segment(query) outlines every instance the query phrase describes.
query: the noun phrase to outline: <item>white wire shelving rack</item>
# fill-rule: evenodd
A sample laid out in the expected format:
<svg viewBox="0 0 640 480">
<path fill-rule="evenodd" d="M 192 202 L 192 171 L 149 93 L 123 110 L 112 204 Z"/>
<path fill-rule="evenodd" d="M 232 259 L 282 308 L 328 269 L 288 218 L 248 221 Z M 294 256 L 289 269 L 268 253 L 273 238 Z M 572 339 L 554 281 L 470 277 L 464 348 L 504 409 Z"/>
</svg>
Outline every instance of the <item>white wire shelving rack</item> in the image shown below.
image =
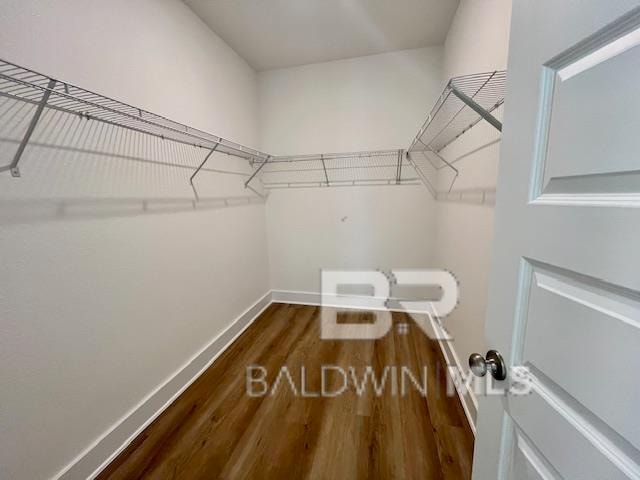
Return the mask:
<svg viewBox="0 0 640 480">
<path fill-rule="evenodd" d="M 443 156 L 443 149 L 481 121 L 485 121 L 498 130 L 502 131 L 502 123 L 492 114 L 503 104 L 506 91 L 506 70 L 497 71 L 461 76 L 450 79 L 406 153 L 407 158 L 434 197 L 438 197 L 437 183 L 435 177 L 440 169 L 445 168 L 452 172 L 452 180 L 448 188 L 450 192 L 459 174 L 454 165 Z"/>
<path fill-rule="evenodd" d="M 53 78 L 0 59 L 0 101 L 15 101 L 29 106 L 24 122 L 25 126 L 8 165 L 0 166 L 0 172 L 9 171 L 13 177 L 20 177 L 20 161 L 45 109 L 59 111 L 91 121 L 100 122 L 169 141 L 204 149 L 204 158 L 188 179 L 192 187 L 194 179 L 214 153 L 227 154 L 247 160 L 252 168 L 244 185 L 257 193 L 250 184 L 258 180 L 264 189 L 382 185 L 410 185 L 423 183 L 436 198 L 437 193 L 430 169 L 445 165 L 457 174 L 457 170 L 439 154 L 441 150 L 482 119 L 501 130 L 501 123 L 490 113 L 503 103 L 506 73 L 502 71 L 453 78 L 449 82 L 409 149 L 289 156 L 273 156 L 133 106 Z M 10 119 L 0 118 L 3 123 Z M 2 111 L 9 114 L 10 108 Z"/>
<path fill-rule="evenodd" d="M 12 176 L 20 177 L 19 163 L 45 110 L 56 110 L 91 121 L 101 122 L 170 141 L 205 149 L 204 158 L 189 178 L 192 188 L 194 179 L 214 153 L 222 153 L 246 159 L 253 168 L 244 186 L 251 189 L 250 182 L 259 180 L 266 189 L 297 187 L 312 187 L 368 185 L 399 185 L 419 183 L 419 179 L 406 159 L 402 150 L 377 151 L 276 157 L 177 122 L 167 118 L 53 78 L 7 61 L 0 60 L 0 98 L 8 99 L 30 105 L 31 109 L 26 112 L 31 117 L 24 119 L 25 128 L 20 141 L 8 165 L 0 166 L 0 172 L 9 170 Z"/>
<path fill-rule="evenodd" d="M 354 186 L 398 185 L 419 184 L 420 180 L 415 171 L 406 159 L 404 150 L 382 150 L 374 151 L 275 157 L 271 159 L 261 173 L 261 180 L 265 189 Z"/>
<path fill-rule="evenodd" d="M 55 110 L 78 116 L 89 121 L 96 121 L 123 128 L 162 139 L 209 150 L 203 162 L 194 173 L 190 180 L 197 174 L 213 152 L 231 155 L 251 161 L 257 168 L 269 159 L 269 155 L 259 151 L 177 122 L 156 114 L 55 79 L 34 71 L 0 59 L 0 97 L 29 104 L 34 107 L 27 127 L 9 165 L 0 166 L 0 172 L 9 170 L 14 177 L 20 177 L 19 163 L 33 133 L 45 109 Z"/>
</svg>

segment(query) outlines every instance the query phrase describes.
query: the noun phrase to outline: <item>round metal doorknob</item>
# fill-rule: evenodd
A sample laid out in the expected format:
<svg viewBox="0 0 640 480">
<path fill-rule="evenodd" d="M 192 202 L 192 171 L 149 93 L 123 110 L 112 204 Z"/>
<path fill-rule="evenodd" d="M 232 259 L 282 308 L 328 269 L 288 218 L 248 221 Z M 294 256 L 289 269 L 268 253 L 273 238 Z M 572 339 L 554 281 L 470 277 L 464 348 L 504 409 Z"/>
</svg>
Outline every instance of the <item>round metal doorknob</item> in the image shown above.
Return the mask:
<svg viewBox="0 0 640 480">
<path fill-rule="evenodd" d="M 486 355 L 486 359 L 481 355 L 477 353 L 471 354 L 469 358 L 469 366 L 473 374 L 479 377 L 484 377 L 488 370 L 495 380 L 505 380 L 507 372 L 506 365 L 500 353 L 495 350 L 489 350 Z"/>
</svg>

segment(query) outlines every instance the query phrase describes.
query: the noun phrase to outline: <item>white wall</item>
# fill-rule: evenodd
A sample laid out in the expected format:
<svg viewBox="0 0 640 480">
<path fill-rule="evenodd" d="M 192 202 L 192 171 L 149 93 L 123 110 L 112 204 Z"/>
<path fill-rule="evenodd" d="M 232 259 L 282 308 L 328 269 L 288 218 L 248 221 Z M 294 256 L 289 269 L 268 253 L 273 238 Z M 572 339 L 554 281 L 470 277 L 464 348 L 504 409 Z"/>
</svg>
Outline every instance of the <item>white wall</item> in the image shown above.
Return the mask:
<svg viewBox="0 0 640 480">
<path fill-rule="evenodd" d="M 463 280 L 463 304 L 450 324 L 462 354 L 479 349 L 485 278 L 491 239 L 492 210 L 485 206 L 442 204 L 436 206 L 423 186 L 335 188 L 273 191 L 267 204 L 268 232 L 265 226 L 265 207 L 241 188 L 244 176 L 203 171 L 196 181 L 202 201 L 195 204 L 187 179 L 205 152 L 115 131 L 107 127 L 46 113 L 30 147 L 21 161 L 21 179 L 0 174 L 0 384 L 0 478 L 50 478 L 128 415 L 146 398 L 268 290 L 270 258 L 272 287 L 277 290 L 318 291 L 320 267 L 413 267 L 437 263 L 453 269 Z M 447 40 L 443 64 L 442 48 L 425 48 L 260 73 L 256 73 L 178 0 L 101 1 L 93 0 L 0 0 L 0 58 L 15 62 L 202 129 L 277 154 L 407 148 L 448 76 L 500 68 L 506 56 L 507 1 L 463 0 Z M 458 161 L 463 173 L 459 185 L 492 184 L 497 156 L 495 144 Z M 20 135 L 0 127 L 0 161 L 8 164 Z M 246 163 L 218 155 L 208 167 L 247 173 Z M 68 476 L 78 479 L 116 443 L 106 446 Z M 139 427 L 131 414 L 112 442 Z M 483 179 L 472 171 L 484 162 Z"/>
<path fill-rule="evenodd" d="M 4 171 L 0 180 L 0 478 L 37 479 L 52 477 L 128 413 L 269 290 L 264 204 L 246 198 L 241 176 L 203 171 L 196 180 L 203 201 L 195 205 L 187 179 L 205 152 L 190 147 L 180 148 L 169 142 L 145 140 L 132 132 L 119 133 L 102 124 L 47 113 L 33 140 L 56 147 L 30 147 L 21 162 L 22 177 L 17 180 Z M 62 0 L 54 2 L 31 0 L 0 0 L 0 57 L 248 145 L 257 145 L 257 80 L 255 72 L 220 40 L 181 2 L 176 0 Z M 15 138 L 2 125 L 1 164 L 7 165 L 15 148 Z M 208 166 L 247 172 L 246 162 L 218 156 Z M 132 433 L 138 419 L 134 419 L 104 451 L 111 453 L 123 435 Z M 68 478 L 84 478 L 91 462 Z M 224 197 L 242 197 L 225 206 Z M 170 162 L 177 166 L 157 165 L 148 161 Z"/>
<path fill-rule="evenodd" d="M 461 0 L 446 38 L 444 48 L 444 80 L 457 76 L 506 68 L 511 11 L 511 0 Z"/>
<path fill-rule="evenodd" d="M 441 48 L 424 48 L 264 72 L 258 74 L 262 149 L 275 154 L 292 154 L 408 148 L 428 109 L 439 93 L 441 80 Z M 272 191 L 267 204 L 267 219 L 272 289 L 319 292 L 320 268 L 381 268 L 430 266 L 434 242 L 434 203 L 424 186 L 411 186 L 288 189 Z"/>
<path fill-rule="evenodd" d="M 461 193 L 464 201 L 441 201 L 437 203 L 436 240 L 436 263 L 453 271 L 460 281 L 460 303 L 456 310 L 447 318 L 446 325 L 454 338 L 453 349 L 461 366 L 466 370 L 466 360 L 472 352 L 486 353 L 487 349 L 484 339 L 484 327 L 489 273 L 493 236 L 493 210 L 499 153 L 499 132 L 485 122 L 481 122 L 441 152 L 461 173 L 454 185 L 452 198 Z M 461 0 L 444 45 L 444 82 L 455 76 L 506 69 L 511 5 L 511 0 Z M 451 181 L 450 173 L 443 171 L 439 183 L 439 190 L 446 191 Z M 486 202 L 480 203 L 482 195 L 475 190 L 485 192 Z M 474 415 L 474 405 L 467 405 Z M 501 110 L 495 113 L 501 118 Z"/>
<path fill-rule="evenodd" d="M 438 93 L 442 64 L 442 48 L 436 47 L 408 50 L 262 72 L 258 74 L 259 88 L 260 144 L 264 151 L 279 155 L 403 148 L 407 148 L 424 119 L 425 111 Z"/>
</svg>

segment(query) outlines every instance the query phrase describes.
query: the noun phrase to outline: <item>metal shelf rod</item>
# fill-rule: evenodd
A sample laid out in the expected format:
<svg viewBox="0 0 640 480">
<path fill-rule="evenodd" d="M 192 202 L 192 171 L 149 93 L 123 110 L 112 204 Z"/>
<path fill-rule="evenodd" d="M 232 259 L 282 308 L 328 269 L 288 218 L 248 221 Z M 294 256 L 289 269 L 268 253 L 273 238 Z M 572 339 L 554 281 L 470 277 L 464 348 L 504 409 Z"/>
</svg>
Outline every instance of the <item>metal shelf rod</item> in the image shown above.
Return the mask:
<svg viewBox="0 0 640 480">
<path fill-rule="evenodd" d="M 420 178 L 407 178 L 396 184 L 394 179 L 383 180 L 371 179 L 352 180 L 342 181 L 331 181 L 331 187 L 364 186 L 397 186 L 420 185 Z M 283 182 L 265 183 L 263 187 L 267 190 L 289 188 L 301 188 L 322 187 L 326 187 L 325 181 L 311 182 L 313 181 L 304 182 Z"/>
<path fill-rule="evenodd" d="M 452 93 L 477 113 L 490 124 L 494 127 L 501 132 L 502 130 L 502 123 L 498 120 L 485 109 L 477 103 L 470 97 L 465 94 L 452 85 L 450 86 Z"/>
</svg>

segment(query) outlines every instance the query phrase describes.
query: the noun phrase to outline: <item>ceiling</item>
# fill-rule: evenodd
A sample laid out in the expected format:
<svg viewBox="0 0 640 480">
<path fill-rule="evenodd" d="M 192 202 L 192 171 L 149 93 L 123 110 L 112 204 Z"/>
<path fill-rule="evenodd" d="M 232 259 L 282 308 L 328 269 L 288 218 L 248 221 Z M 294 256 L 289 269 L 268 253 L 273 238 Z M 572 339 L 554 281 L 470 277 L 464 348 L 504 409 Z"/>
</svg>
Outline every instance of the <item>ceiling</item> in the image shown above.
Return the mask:
<svg viewBox="0 0 640 480">
<path fill-rule="evenodd" d="M 219 36 L 257 71 L 335 60 L 405 49 L 443 44 L 459 0 L 184 0 L 187 5 Z"/>
</svg>

